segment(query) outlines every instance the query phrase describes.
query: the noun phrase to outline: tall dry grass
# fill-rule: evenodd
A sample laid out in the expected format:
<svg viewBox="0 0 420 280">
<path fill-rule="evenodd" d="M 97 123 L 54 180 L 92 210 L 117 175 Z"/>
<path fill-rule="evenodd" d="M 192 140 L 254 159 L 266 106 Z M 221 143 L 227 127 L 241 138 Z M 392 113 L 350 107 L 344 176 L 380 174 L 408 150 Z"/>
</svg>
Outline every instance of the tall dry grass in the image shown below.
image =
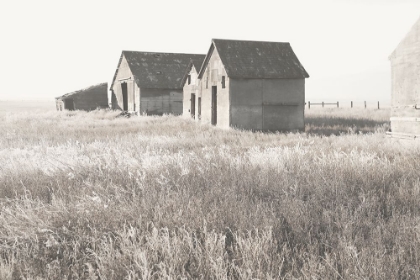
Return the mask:
<svg viewBox="0 0 420 280">
<path fill-rule="evenodd" d="M 384 137 L 389 126 L 387 111 L 365 111 L 366 117 L 355 111 L 335 110 L 306 112 L 307 133 L 275 134 L 219 129 L 174 116 L 118 118 L 116 112 L 51 112 L 43 114 L 7 114 L 0 117 L 0 221 L 0 279 L 349 279 L 420 279 L 419 257 L 420 249 L 420 166 L 419 162 L 420 146 L 415 142 L 406 144 Z"/>
</svg>

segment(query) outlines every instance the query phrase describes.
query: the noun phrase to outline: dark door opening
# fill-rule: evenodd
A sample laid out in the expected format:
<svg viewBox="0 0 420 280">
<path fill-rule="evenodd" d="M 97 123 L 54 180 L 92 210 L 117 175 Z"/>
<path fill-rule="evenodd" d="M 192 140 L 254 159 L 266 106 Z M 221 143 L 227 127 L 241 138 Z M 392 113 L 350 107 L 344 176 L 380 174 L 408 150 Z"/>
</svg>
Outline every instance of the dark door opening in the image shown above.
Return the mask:
<svg viewBox="0 0 420 280">
<path fill-rule="evenodd" d="M 127 87 L 127 83 L 121 83 L 122 94 L 123 102 L 123 111 L 128 111 L 128 98 Z"/>
<path fill-rule="evenodd" d="M 212 112 L 211 121 L 212 125 L 217 125 L 217 86 L 212 86 Z"/>
<path fill-rule="evenodd" d="M 198 118 L 200 121 L 201 117 L 201 97 L 198 97 Z"/>
<path fill-rule="evenodd" d="M 64 100 L 64 108 L 68 110 L 73 111 L 75 109 L 74 106 L 74 102 L 72 98 L 68 98 Z"/>
<path fill-rule="evenodd" d="M 195 119 L 195 94 L 191 94 L 191 117 Z"/>
</svg>

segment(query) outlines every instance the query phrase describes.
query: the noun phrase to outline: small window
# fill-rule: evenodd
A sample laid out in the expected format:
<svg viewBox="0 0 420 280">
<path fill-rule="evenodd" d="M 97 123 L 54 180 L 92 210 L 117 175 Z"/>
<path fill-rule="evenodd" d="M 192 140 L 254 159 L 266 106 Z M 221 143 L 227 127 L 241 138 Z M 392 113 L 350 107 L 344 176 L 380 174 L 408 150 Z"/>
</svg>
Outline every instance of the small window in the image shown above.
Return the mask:
<svg viewBox="0 0 420 280">
<path fill-rule="evenodd" d="M 191 75 L 189 75 L 187 76 L 188 84 L 189 86 L 191 83 Z"/>
<path fill-rule="evenodd" d="M 225 88 L 225 76 L 222 76 L 222 82 L 221 80 L 222 88 Z"/>
</svg>

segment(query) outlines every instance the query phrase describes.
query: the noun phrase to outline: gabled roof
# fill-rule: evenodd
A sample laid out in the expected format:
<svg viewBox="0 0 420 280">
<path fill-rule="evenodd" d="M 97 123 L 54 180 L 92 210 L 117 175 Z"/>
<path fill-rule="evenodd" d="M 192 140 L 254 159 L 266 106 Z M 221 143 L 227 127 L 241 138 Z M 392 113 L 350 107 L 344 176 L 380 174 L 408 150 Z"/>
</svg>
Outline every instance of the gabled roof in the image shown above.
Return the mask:
<svg viewBox="0 0 420 280">
<path fill-rule="evenodd" d="M 166 89 L 181 89 L 180 82 L 190 62 L 200 58 L 205 55 L 191 54 L 167 53 L 146 52 L 130 51 L 123 51 L 121 55 L 117 70 L 116 71 L 111 85 L 111 89 L 115 81 L 123 56 L 125 57 L 137 84 L 141 88 Z"/>
<path fill-rule="evenodd" d="M 398 45 L 394 51 L 393 51 L 389 57 L 389 59 L 392 59 L 396 54 L 398 50 L 408 44 L 415 44 L 416 42 L 412 40 L 417 40 L 417 43 L 420 42 L 420 18 L 419 18 L 409 31 L 404 38 Z M 416 49 L 419 51 L 420 51 L 420 50 Z"/>
<path fill-rule="evenodd" d="M 201 79 L 213 51 L 216 47 L 228 76 L 232 78 L 253 78 L 276 79 L 308 78 L 309 76 L 293 51 L 289 43 L 275 42 L 251 41 L 213 39 L 212 44 L 204 62 L 200 70 L 199 77 Z"/>
<path fill-rule="evenodd" d="M 108 92 L 107 91 L 107 83 L 101 83 L 99 84 L 93 85 L 83 89 L 68 93 L 58 97 L 55 98 L 58 99 L 65 99 L 70 97 L 76 94 L 84 93 L 94 89 L 103 87 L 104 93 Z"/>
<path fill-rule="evenodd" d="M 191 60 L 188 66 L 180 83 L 181 87 L 183 87 L 188 76 L 193 66 L 196 69 L 197 73 L 198 73 L 204 60 L 206 56 L 204 55 L 200 55 L 200 57 L 198 57 L 193 60 Z"/>
</svg>

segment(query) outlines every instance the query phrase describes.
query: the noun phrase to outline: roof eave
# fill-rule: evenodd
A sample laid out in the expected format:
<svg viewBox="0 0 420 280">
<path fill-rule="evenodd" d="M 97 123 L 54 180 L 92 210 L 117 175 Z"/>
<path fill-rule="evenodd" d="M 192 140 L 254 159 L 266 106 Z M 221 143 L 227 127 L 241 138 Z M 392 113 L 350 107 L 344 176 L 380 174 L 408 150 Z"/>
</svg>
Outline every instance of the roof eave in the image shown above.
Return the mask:
<svg viewBox="0 0 420 280">
<path fill-rule="evenodd" d="M 198 79 L 201 79 L 205 71 L 205 69 L 207 65 L 215 47 L 214 41 L 212 39 L 212 42 L 208 52 L 202 64 L 198 75 Z"/>
</svg>

